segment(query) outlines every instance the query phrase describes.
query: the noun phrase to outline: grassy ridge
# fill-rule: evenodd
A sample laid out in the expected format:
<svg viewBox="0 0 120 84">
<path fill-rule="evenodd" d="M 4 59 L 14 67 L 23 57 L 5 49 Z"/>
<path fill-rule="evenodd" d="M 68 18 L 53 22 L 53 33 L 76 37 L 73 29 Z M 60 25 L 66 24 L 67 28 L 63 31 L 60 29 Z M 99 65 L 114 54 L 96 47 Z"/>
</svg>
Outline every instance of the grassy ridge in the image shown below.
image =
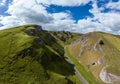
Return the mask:
<svg viewBox="0 0 120 84">
<path fill-rule="evenodd" d="M 71 64 L 64 60 L 64 49 L 62 45 L 47 31 L 42 30 L 40 26 L 34 25 L 27 25 L 23 26 L 20 26 L 18 27 L 0 31 L 0 83 L 3 84 L 77 84 L 81 83 L 79 82 L 74 73 L 73 69 L 71 66 Z"/>
</svg>

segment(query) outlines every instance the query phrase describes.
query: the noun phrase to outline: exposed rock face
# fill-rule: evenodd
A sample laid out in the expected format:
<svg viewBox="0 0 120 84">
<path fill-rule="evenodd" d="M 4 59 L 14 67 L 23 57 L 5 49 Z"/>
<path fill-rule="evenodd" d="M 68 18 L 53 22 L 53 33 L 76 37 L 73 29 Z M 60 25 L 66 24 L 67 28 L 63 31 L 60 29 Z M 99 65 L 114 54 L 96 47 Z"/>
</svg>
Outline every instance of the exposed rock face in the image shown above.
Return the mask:
<svg viewBox="0 0 120 84">
<path fill-rule="evenodd" d="M 93 47 L 95 51 L 98 51 L 102 54 L 104 54 L 104 52 L 101 46 L 100 44 L 99 46 L 99 42 L 102 40 L 98 40 L 94 45 Z M 103 44 L 102 43 L 102 45 L 103 45 Z"/>
<path fill-rule="evenodd" d="M 101 71 L 99 76 L 102 81 L 106 83 L 114 83 L 116 81 L 120 80 L 120 77 L 117 76 L 111 73 L 109 73 L 106 71 L 106 67 L 104 67 Z"/>
<path fill-rule="evenodd" d="M 41 31 L 43 31 L 41 26 L 37 25 L 32 26 L 35 28 L 33 29 L 29 29 L 31 30 L 27 31 L 27 34 L 33 36 L 38 36 L 38 33 Z M 24 26 L 27 28 L 32 27 L 30 26 Z"/>
<path fill-rule="evenodd" d="M 36 42 L 36 44 L 43 45 L 44 43 L 41 39 L 37 39 Z"/>
<path fill-rule="evenodd" d="M 30 29 L 26 31 L 27 34 L 31 36 L 34 36 L 38 39 L 35 40 L 36 44 L 43 45 L 44 43 L 40 37 L 39 34 L 41 31 L 45 31 L 41 29 L 43 28 L 39 25 L 32 25 L 33 29 Z M 25 28 L 31 28 L 31 25 L 25 25 Z"/>
<path fill-rule="evenodd" d="M 88 40 L 90 35 L 88 34 L 84 35 L 81 36 L 83 37 L 81 37 L 77 40 L 71 43 L 72 44 L 74 44 L 78 42 L 84 43 Z"/>
<path fill-rule="evenodd" d="M 105 66 L 106 62 L 104 58 L 100 58 L 97 62 L 99 64 L 104 64 Z"/>
</svg>

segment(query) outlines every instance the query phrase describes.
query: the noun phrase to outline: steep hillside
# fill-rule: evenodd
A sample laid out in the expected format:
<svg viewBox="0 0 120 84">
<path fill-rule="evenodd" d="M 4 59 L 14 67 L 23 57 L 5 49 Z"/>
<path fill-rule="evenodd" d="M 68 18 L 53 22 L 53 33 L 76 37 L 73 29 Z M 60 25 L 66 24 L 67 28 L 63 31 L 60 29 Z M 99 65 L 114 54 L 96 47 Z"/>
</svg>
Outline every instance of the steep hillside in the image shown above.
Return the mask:
<svg viewBox="0 0 120 84">
<path fill-rule="evenodd" d="M 0 84 L 81 84 L 77 77 L 75 76 L 73 68 L 70 63 L 66 62 L 64 58 L 64 49 L 62 45 L 60 44 L 64 44 L 63 42 L 59 40 L 59 41 L 50 33 L 48 31 L 42 30 L 41 26 L 35 25 L 24 25 L 26 26 L 21 26 L 14 28 L 3 30 L 0 31 Z"/>
<path fill-rule="evenodd" d="M 68 50 L 71 55 L 75 58 L 76 58 L 80 65 L 84 66 L 84 67 L 87 72 L 91 72 L 98 82 L 101 82 L 102 84 L 106 83 L 110 83 L 119 84 L 120 82 L 120 40 L 119 36 L 112 35 L 107 33 L 95 32 L 93 33 L 89 33 L 81 36 L 81 38 L 75 41 L 70 45 L 68 46 Z M 83 75 L 86 79 L 88 78 L 84 75 L 88 75 L 87 74 L 83 74 Z"/>
<path fill-rule="evenodd" d="M 81 34 L 76 33 L 72 33 L 68 31 L 50 31 L 51 34 L 58 40 L 59 40 L 66 45 L 67 44 L 69 44 L 74 41 L 80 38 Z"/>
</svg>

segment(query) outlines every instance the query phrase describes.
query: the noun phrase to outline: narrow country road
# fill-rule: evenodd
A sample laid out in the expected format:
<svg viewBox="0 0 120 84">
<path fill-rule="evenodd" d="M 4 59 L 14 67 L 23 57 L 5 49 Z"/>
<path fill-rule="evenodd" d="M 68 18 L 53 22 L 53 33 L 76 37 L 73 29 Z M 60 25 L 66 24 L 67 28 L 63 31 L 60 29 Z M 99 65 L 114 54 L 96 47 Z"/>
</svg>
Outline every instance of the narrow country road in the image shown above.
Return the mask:
<svg viewBox="0 0 120 84">
<path fill-rule="evenodd" d="M 89 84 L 83 77 L 75 66 L 74 67 L 75 73 L 76 75 L 82 83 L 83 84 Z M 67 56 L 69 60 L 69 62 L 73 65 L 75 64 L 73 62 L 67 54 L 66 51 L 66 45 L 64 48 L 66 58 Z"/>
<path fill-rule="evenodd" d="M 79 72 L 76 67 L 74 67 L 75 73 L 79 79 L 82 83 L 83 84 L 89 84 L 82 76 Z"/>
</svg>

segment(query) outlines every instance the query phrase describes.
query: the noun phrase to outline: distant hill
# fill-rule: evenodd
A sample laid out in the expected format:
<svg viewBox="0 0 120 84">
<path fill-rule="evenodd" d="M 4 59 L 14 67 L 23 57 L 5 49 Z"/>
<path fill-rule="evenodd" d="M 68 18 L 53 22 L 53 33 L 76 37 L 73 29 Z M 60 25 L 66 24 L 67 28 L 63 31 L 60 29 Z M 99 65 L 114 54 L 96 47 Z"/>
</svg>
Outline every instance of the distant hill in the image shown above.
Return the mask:
<svg viewBox="0 0 120 84">
<path fill-rule="evenodd" d="M 120 36 L 110 34 L 106 33 L 98 32 L 93 32 L 89 33 L 82 35 L 80 39 L 78 39 L 75 41 L 71 43 L 72 44 L 68 46 L 69 53 L 81 64 L 82 64 L 87 72 L 91 72 L 97 81 L 101 82 L 101 84 L 108 83 L 116 84 L 120 84 Z M 85 75 L 84 77 L 86 77 Z"/>
<path fill-rule="evenodd" d="M 25 26 L 21 26 L 13 28 L 2 30 L 0 32 L 0 84 L 81 84 L 77 77 L 75 75 L 73 68 L 70 63 L 67 62 L 64 57 L 64 45 L 67 44 L 68 44 L 79 37 L 81 35 L 77 34 L 68 32 L 59 32 L 59 33 L 56 31 L 47 31 L 43 30 L 41 26 L 35 25 L 23 25 Z"/>
</svg>

